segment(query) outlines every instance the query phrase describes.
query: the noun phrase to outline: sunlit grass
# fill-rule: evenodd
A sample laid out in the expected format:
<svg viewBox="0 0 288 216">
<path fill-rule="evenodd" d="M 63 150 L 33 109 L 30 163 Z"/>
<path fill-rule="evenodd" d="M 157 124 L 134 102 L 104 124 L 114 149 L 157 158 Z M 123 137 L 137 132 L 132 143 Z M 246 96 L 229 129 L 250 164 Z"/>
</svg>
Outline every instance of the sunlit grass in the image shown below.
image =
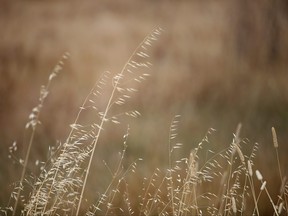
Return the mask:
<svg viewBox="0 0 288 216">
<path fill-rule="evenodd" d="M 241 137 L 241 123 L 237 128 L 230 144 L 223 149 L 212 151 L 210 147 L 214 129 L 210 129 L 197 146 L 179 157 L 178 151 L 182 149 L 185 144 L 177 141 L 181 119 L 181 115 L 176 115 L 171 122 L 167 144 L 167 148 L 162 151 L 167 153 L 168 163 L 165 168 L 155 167 L 155 171 L 144 179 L 132 196 L 131 189 L 132 182 L 130 177 L 142 171 L 136 167 L 143 158 L 136 158 L 132 163 L 124 165 L 125 158 L 129 147 L 130 126 L 123 137 L 123 148 L 115 169 L 110 169 L 111 164 L 104 163 L 106 169 L 111 175 L 111 179 L 103 193 L 99 193 L 98 200 L 92 203 L 86 210 L 83 206 L 89 175 L 93 172 L 92 165 L 103 132 L 109 124 L 119 125 L 123 127 L 122 120 L 131 117 L 135 118 L 141 115 L 138 110 L 123 110 L 122 108 L 138 91 L 137 85 L 148 78 L 151 65 L 149 58 L 149 49 L 162 33 L 162 29 L 157 28 L 140 43 L 119 73 L 104 72 L 83 102 L 74 123 L 70 125 L 71 130 L 66 140 L 58 145 L 56 149 L 49 153 L 49 160 L 43 164 L 40 175 L 33 179 L 25 175 L 28 161 L 39 119 L 40 111 L 49 92 L 50 81 L 57 75 L 58 71 L 57 67 L 63 65 L 61 60 L 48 79 L 48 84 L 41 89 L 40 102 L 32 111 L 26 129 L 31 129 L 32 133 L 25 159 L 21 163 L 23 167 L 21 178 L 11 196 L 14 201 L 7 208 L 3 207 L 2 212 L 11 215 L 90 215 L 178 215 L 262 215 L 259 206 L 259 199 L 264 196 L 268 197 L 268 204 L 275 215 L 287 214 L 287 207 L 288 185 L 280 167 L 281 163 L 278 151 L 279 146 L 275 129 L 272 127 L 273 140 L 281 185 L 279 185 L 279 193 L 276 197 L 272 197 L 268 187 L 278 187 L 266 180 L 254 163 L 255 158 L 259 147 L 257 143 L 251 146 L 247 140 Z M 81 118 L 84 112 L 94 113 L 94 119 Z M 27 197 L 21 195 L 25 190 L 30 190 Z M 157 157 L 157 152 L 150 156 Z M 99 174 L 96 178 L 102 178 Z M 65 60 L 68 55 L 64 55 Z"/>
</svg>

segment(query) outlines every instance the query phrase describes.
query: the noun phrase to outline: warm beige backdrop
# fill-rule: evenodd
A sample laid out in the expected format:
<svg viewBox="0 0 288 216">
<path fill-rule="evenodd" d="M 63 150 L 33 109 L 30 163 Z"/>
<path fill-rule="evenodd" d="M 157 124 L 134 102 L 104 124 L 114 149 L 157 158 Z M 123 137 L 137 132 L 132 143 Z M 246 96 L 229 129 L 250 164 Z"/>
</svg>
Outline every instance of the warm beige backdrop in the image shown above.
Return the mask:
<svg viewBox="0 0 288 216">
<path fill-rule="evenodd" d="M 175 114 L 182 114 L 179 138 L 186 145 L 185 150 L 193 148 L 211 126 L 217 130 L 213 137 L 216 146 L 227 146 L 232 138 L 232 134 L 239 122 L 243 122 L 243 136 L 249 138 L 252 144 L 256 141 L 261 143 L 261 150 L 257 158 L 260 165 L 263 158 L 272 167 L 275 159 L 269 157 L 272 146 L 270 129 L 273 125 L 277 129 L 284 159 L 287 153 L 288 91 L 287 85 L 288 43 L 288 7 L 284 0 L 266 1 L 212 1 L 208 0 L 164 1 L 137 1 L 133 0 L 117 1 L 6 1 L 0 0 L 0 134 L 1 160 L 0 173 L 0 202 L 3 207 L 7 202 L 12 188 L 11 184 L 19 179 L 21 167 L 7 157 L 9 147 L 15 139 L 18 144 L 17 158 L 22 158 L 26 149 L 25 141 L 30 132 L 24 130 L 30 111 L 38 102 L 40 86 L 45 83 L 53 67 L 64 52 L 68 51 L 71 55 L 62 72 L 54 82 L 48 99 L 41 114 L 41 125 L 38 129 L 29 166 L 31 171 L 38 172 L 33 163 L 38 159 L 45 160 L 48 147 L 54 145 L 57 140 L 64 141 L 78 109 L 82 101 L 101 73 L 106 70 L 113 72 L 119 71 L 135 48 L 147 34 L 156 27 L 162 27 L 164 32 L 160 40 L 151 48 L 152 76 L 140 87 L 140 91 L 130 104 L 135 109 L 141 111 L 142 115 L 139 119 L 127 120 L 132 128 L 127 161 L 131 161 L 138 157 L 144 158 L 144 164 L 138 174 L 143 177 L 157 166 L 165 167 L 167 163 L 166 153 L 169 125 L 171 120 Z M 104 177 L 107 172 L 102 163 L 103 159 L 113 164 L 116 153 L 122 149 L 120 138 L 126 129 L 126 125 L 112 130 L 106 142 L 99 146 L 99 158 L 95 159 L 96 169 Z M 99 180 L 96 175 L 91 178 L 98 182 L 99 188 L 105 184 L 107 176 Z M 263 163 L 263 174 L 272 178 L 271 170 L 266 170 Z M 87 197 L 92 200 L 95 194 L 88 194 Z M 283 158 L 283 169 L 288 166 Z M 94 191 L 99 190 L 93 186 Z"/>
</svg>

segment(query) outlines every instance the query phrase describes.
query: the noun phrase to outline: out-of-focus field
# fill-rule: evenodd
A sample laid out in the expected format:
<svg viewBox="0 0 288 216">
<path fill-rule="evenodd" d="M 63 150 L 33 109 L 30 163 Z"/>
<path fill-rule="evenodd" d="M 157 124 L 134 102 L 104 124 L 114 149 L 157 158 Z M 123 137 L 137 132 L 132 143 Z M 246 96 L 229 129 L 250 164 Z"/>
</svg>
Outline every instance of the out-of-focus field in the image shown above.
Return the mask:
<svg viewBox="0 0 288 216">
<path fill-rule="evenodd" d="M 278 182 L 273 182 L 275 177 L 278 180 L 270 130 L 273 125 L 278 133 L 284 174 L 287 175 L 288 105 L 288 4 L 281 0 L 253 3 L 246 1 L 135 1 L 131 0 L 117 1 L 0 1 L 0 149 L 0 204 L 5 205 L 8 201 L 14 182 L 20 178 L 21 167 L 13 159 L 7 159 L 9 148 L 15 139 L 18 144 L 17 157 L 23 158 L 29 133 L 24 128 L 31 110 L 38 102 L 40 86 L 45 83 L 52 69 L 64 52 L 68 51 L 71 55 L 62 72 L 53 83 L 50 94 L 41 113 L 41 125 L 38 129 L 33 147 L 29 171 L 38 173 L 33 162 L 46 159 L 48 147 L 55 145 L 57 140 L 64 141 L 69 131 L 69 125 L 74 121 L 79 106 L 101 73 L 107 70 L 115 72 L 121 69 L 133 51 L 146 35 L 158 26 L 164 28 L 164 33 L 151 50 L 152 76 L 143 84 L 127 109 L 136 109 L 142 113 L 141 118 L 128 120 L 131 130 L 127 160 L 127 164 L 140 156 L 144 160 L 138 171 L 139 178 L 148 174 L 157 167 L 167 167 L 168 136 L 170 123 L 175 114 L 182 115 L 179 131 L 179 140 L 184 143 L 183 156 L 196 145 L 211 126 L 218 131 L 211 137 L 212 148 L 220 148 L 229 144 L 233 137 L 233 133 L 238 123 L 242 122 L 243 126 L 242 137 L 247 137 L 251 143 L 260 142 L 260 148 L 256 163 L 270 185 L 275 184 L 275 192 L 279 189 Z M 90 203 L 109 180 L 109 173 L 102 163 L 103 159 L 114 168 L 118 152 L 122 149 L 121 138 L 126 129 L 126 124 L 115 128 L 107 128 L 108 137 L 99 146 L 95 162 L 95 173 L 91 177 L 91 188 L 86 196 Z M 140 186 L 135 183 L 135 189 Z"/>
</svg>

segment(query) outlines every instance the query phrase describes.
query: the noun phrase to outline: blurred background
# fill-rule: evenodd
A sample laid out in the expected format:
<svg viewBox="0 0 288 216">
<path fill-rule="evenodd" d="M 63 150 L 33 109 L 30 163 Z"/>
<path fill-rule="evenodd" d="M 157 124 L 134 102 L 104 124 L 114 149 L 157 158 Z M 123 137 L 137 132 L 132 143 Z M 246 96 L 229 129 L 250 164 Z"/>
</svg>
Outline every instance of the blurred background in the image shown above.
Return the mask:
<svg viewBox="0 0 288 216">
<path fill-rule="evenodd" d="M 18 1 L 0 0 L 0 7 L 0 171 L 0 205 L 5 206 L 8 202 L 13 185 L 20 177 L 21 166 L 14 160 L 8 158 L 9 147 L 17 140 L 17 158 L 24 158 L 27 147 L 27 138 L 30 132 L 24 129 L 30 112 L 38 103 L 40 86 L 46 83 L 53 67 L 67 50 L 71 55 L 61 73 L 53 82 L 49 96 L 41 113 L 41 124 L 38 128 L 27 173 L 38 172 L 39 168 L 35 167 L 35 160 L 46 160 L 49 146 L 54 146 L 57 141 L 64 141 L 69 131 L 69 124 L 73 123 L 80 105 L 102 72 L 108 70 L 114 73 L 121 69 L 133 51 L 146 35 L 156 27 L 164 28 L 164 33 L 151 49 L 152 76 L 140 86 L 140 90 L 129 105 L 142 113 L 141 118 L 128 120 L 131 129 L 130 133 L 128 154 L 126 159 L 128 164 L 139 157 L 144 159 L 137 173 L 138 177 L 149 176 L 156 167 L 167 168 L 168 137 L 171 120 L 176 113 L 181 115 L 178 140 L 185 144 L 179 157 L 188 157 L 187 152 L 194 148 L 212 126 L 216 131 L 211 138 L 212 148 L 220 149 L 229 145 L 233 137 L 233 133 L 239 122 L 243 124 L 241 137 L 250 139 L 250 148 L 256 141 L 261 145 L 255 162 L 273 192 L 278 193 L 280 184 L 272 141 L 271 130 L 272 125 L 276 128 L 281 152 L 280 156 L 283 173 L 287 176 L 288 104 L 288 2 L 284 0 L 240 0 L 221 1 L 203 0 L 178 0 L 136 1 L 132 0 L 68 1 L 61 0 L 45 1 L 28 0 Z M 111 178 L 108 171 L 103 164 L 103 160 L 115 168 L 118 159 L 117 154 L 122 149 L 121 138 L 126 130 L 126 125 L 121 125 L 99 146 L 97 159 L 95 159 L 95 175 L 91 176 L 91 192 L 85 196 L 91 203 Z"/>
</svg>

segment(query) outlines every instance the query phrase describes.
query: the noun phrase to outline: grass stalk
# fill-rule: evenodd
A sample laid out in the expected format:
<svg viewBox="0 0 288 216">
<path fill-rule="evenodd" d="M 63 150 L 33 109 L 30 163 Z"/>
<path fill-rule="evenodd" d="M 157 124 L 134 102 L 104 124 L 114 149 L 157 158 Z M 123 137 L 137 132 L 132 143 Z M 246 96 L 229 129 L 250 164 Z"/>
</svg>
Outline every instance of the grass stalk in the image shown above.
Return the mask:
<svg viewBox="0 0 288 216">
<path fill-rule="evenodd" d="M 23 183 L 25 176 L 29 159 L 30 157 L 31 150 L 34 139 L 37 126 L 39 123 L 39 119 L 41 110 L 43 106 L 45 100 L 49 92 L 50 86 L 52 81 L 58 74 L 62 69 L 64 62 L 68 57 L 70 53 L 65 53 L 55 67 L 50 75 L 47 83 L 46 86 L 42 86 L 39 99 L 40 103 L 32 110 L 32 112 L 29 117 L 30 121 L 26 124 L 26 128 L 32 127 L 32 131 L 29 139 L 28 146 L 25 157 L 20 179 L 20 186 L 17 192 L 17 194 L 13 210 L 12 216 L 15 216 L 17 209 L 18 203 L 22 188 L 23 188 Z"/>
<path fill-rule="evenodd" d="M 147 36 L 144 39 L 136 48 L 124 66 L 119 74 L 114 77 L 115 78 L 115 82 L 110 96 L 100 123 L 97 133 L 93 141 L 92 145 L 92 149 L 87 168 L 85 172 L 85 175 L 82 188 L 81 191 L 78 204 L 77 206 L 76 215 L 77 216 L 79 215 L 80 209 L 82 202 L 83 197 L 87 182 L 88 176 L 90 172 L 92 161 L 94 157 L 96 147 L 102 130 L 107 119 L 108 113 L 113 103 L 114 95 L 119 85 L 120 81 L 124 76 L 124 74 L 127 69 L 133 58 L 136 54 L 139 49 L 145 44 L 147 45 L 151 45 L 152 41 L 150 40 L 156 40 L 154 33 L 155 34 L 160 34 L 161 30 L 160 28 L 155 30 Z"/>
</svg>

